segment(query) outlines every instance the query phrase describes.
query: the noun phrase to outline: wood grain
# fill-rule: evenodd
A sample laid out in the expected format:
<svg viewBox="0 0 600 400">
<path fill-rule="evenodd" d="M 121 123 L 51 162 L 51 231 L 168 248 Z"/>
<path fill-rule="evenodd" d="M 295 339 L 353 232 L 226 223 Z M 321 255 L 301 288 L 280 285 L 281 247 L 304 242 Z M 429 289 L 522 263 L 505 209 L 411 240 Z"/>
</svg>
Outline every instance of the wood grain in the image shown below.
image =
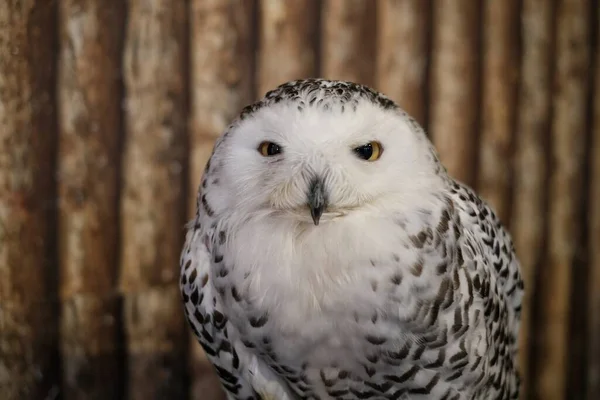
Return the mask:
<svg viewBox="0 0 600 400">
<path fill-rule="evenodd" d="M 479 3 L 466 0 L 433 0 L 433 10 L 432 25 L 433 29 L 430 94 L 431 98 L 429 120 L 429 130 L 442 162 L 452 176 L 470 185 L 474 185 L 475 175 L 476 137 L 478 106 L 478 58 L 479 48 L 478 39 Z"/>
<path fill-rule="evenodd" d="M 267 91 L 290 80 L 316 77 L 318 65 L 316 43 L 318 28 L 318 17 L 319 2 L 315 0 L 299 0 L 295 1 L 277 0 L 260 0 L 260 16 L 258 60 L 258 97 L 262 97 Z"/>
<path fill-rule="evenodd" d="M 374 2 L 359 0 L 326 0 L 322 3 L 321 70 L 320 76 L 327 79 L 344 80 L 364 84 L 370 86 L 374 86 L 375 56 L 375 26 L 376 8 Z"/>
<path fill-rule="evenodd" d="M 428 44 L 430 33 L 431 12 L 426 1 L 420 0 L 377 0 L 377 25 L 376 88 L 397 102 L 399 106 L 424 126 L 426 125 L 427 87 L 427 70 L 429 62 Z"/>
<path fill-rule="evenodd" d="M 121 215 L 121 230 L 120 289 L 124 296 L 124 328 L 127 346 L 127 395 L 129 399 L 166 398 L 183 398 L 187 392 L 185 379 L 188 329 L 185 324 L 178 287 L 178 262 L 183 242 L 186 194 L 184 188 L 185 183 L 187 103 L 186 90 L 187 84 L 187 11 L 184 2 L 172 2 L 168 0 L 130 0 L 128 4 L 128 21 L 124 47 L 125 129 Z"/>
<path fill-rule="evenodd" d="M 522 378 L 521 399 L 529 398 L 530 381 L 532 377 L 530 361 L 535 341 L 534 301 L 538 292 L 536 276 L 544 255 L 547 188 L 548 171 L 546 167 L 548 160 L 547 152 L 550 139 L 553 48 L 554 39 L 553 30 L 553 8 L 551 3 L 544 0 L 524 0 L 521 17 L 522 43 L 522 53 L 515 139 L 513 204 L 510 224 L 517 255 L 521 264 L 522 275 L 525 285 L 525 294 L 523 302 L 519 343 L 519 368 Z"/>
<path fill-rule="evenodd" d="M 502 222 L 506 224 L 510 223 L 510 193 L 512 173 L 513 137 L 516 121 L 517 101 L 517 80 L 519 72 L 517 35 L 519 31 L 518 0 L 484 2 L 483 35 L 482 110 L 478 160 L 477 187 L 480 195 L 491 205 Z"/>
<path fill-rule="evenodd" d="M 588 322 L 589 326 L 588 337 L 589 350 L 588 355 L 587 388 L 589 399 L 600 398 L 600 39 L 600 8 L 596 8 L 596 41 L 594 67 L 593 110 L 593 123 L 591 135 L 590 166 L 589 196 L 588 203 L 589 207 L 588 216 L 589 225 L 588 252 L 590 273 L 589 286 Z"/>
<path fill-rule="evenodd" d="M 59 254 L 61 274 L 61 298 L 62 302 L 61 341 L 63 372 L 63 387 L 61 391 L 64 398 L 102 399 L 118 396 L 121 384 L 118 301 L 116 294 L 117 260 L 119 144 L 121 129 L 121 85 L 119 76 L 123 35 L 124 11 L 118 0 L 64 0 L 59 3 L 60 19 L 59 108 L 60 112 L 59 171 Z"/>
<path fill-rule="evenodd" d="M 29 0 L 18 2 L 0 2 L 0 398 L 8 400 L 39 399 L 58 392 L 57 359 L 57 342 L 58 302 L 56 290 L 55 235 L 55 184 L 56 108 L 54 103 L 56 82 L 56 5 Z"/>
<path fill-rule="evenodd" d="M 589 73 L 590 49 L 589 4 L 588 0 L 563 0 L 558 3 L 556 18 L 556 46 L 553 103 L 552 135 L 548 222 L 548 250 L 539 292 L 541 306 L 536 334 L 539 345 L 536 374 L 534 385 L 534 397 L 546 400 L 563 399 L 566 394 L 569 365 L 569 345 L 572 339 L 569 335 L 572 278 L 575 261 L 583 243 L 579 226 L 582 216 L 583 182 L 587 112 L 587 99 L 590 82 Z"/>
</svg>

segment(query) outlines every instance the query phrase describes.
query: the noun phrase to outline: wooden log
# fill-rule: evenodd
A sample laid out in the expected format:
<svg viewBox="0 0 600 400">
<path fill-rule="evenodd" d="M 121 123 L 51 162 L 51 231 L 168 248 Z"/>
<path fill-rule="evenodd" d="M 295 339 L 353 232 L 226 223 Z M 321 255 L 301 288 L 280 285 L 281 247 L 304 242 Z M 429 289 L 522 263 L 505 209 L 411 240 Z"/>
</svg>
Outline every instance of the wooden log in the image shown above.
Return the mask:
<svg viewBox="0 0 600 400">
<path fill-rule="evenodd" d="M 191 46 L 192 50 L 191 67 L 191 130 L 190 141 L 188 214 L 191 219 L 196 214 L 196 197 L 205 165 L 212 151 L 215 139 L 222 133 L 240 110 L 252 100 L 254 48 L 253 33 L 253 21 L 256 10 L 255 1 L 192 0 L 191 27 Z M 226 399 L 212 365 L 206 359 L 204 352 L 190 330 L 192 386 L 190 398 L 199 400 L 208 399 Z"/>
<path fill-rule="evenodd" d="M 300 0 L 296 1 L 276 0 L 260 0 L 260 31 L 258 55 L 258 97 L 262 97 L 266 92 L 287 81 L 312 77 L 316 77 L 318 65 L 316 47 L 319 4 L 318 0 Z"/>
<path fill-rule="evenodd" d="M 431 14 L 427 2 L 422 0 L 377 0 L 377 28 L 376 87 L 398 103 L 401 107 L 421 124 L 426 126 L 426 86 L 428 57 L 428 36 Z"/>
<path fill-rule="evenodd" d="M 547 149 L 550 138 L 550 125 L 553 49 L 553 10 L 552 3 L 545 0 L 523 0 L 521 19 L 522 41 L 522 53 L 515 142 L 515 161 L 513 201 L 510 225 L 525 284 L 525 293 L 522 309 L 519 343 L 519 368 L 522 379 L 521 399 L 529 398 L 530 379 L 533 379 L 530 362 L 534 340 L 534 300 L 537 296 L 536 271 L 542 261 L 544 252 L 547 187 Z"/>
<path fill-rule="evenodd" d="M 60 293 L 62 302 L 61 343 L 63 362 L 63 383 L 62 394 L 65 398 L 104 399 L 118 397 L 121 382 L 118 315 L 118 303 L 114 283 L 117 277 L 118 181 L 121 93 L 119 74 L 121 59 L 122 31 L 124 11 L 119 0 L 61 0 L 60 5 L 59 121 L 60 129 L 59 152 L 59 254 L 61 274 L 61 286 Z"/>
<path fill-rule="evenodd" d="M 588 307 L 589 329 L 588 333 L 589 349 L 588 355 L 587 390 L 589 398 L 600 398 L 600 245 L 600 188 L 600 39 L 600 24 L 596 24 L 596 40 L 594 73 L 593 120 L 590 157 L 590 169 L 589 196 L 588 203 L 589 209 L 588 213 L 589 217 L 588 252 L 590 273 L 589 286 L 589 302 Z M 596 8 L 596 21 L 600 21 L 600 8 Z"/>
<path fill-rule="evenodd" d="M 452 176 L 470 185 L 474 183 L 475 173 L 476 138 L 478 103 L 478 60 L 479 46 L 478 39 L 479 3 L 468 0 L 433 0 L 433 11 L 432 24 L 433 28 L 431 70 L 431 92 L 429 129 L 441 160 Z"/>
<path fill-rule="evenodd" d="M 53 172 L 55 167 L 56 113 L 54 105 L 56 78 L 56 4 L 52 2 L 45 3 L 30 0 L 19 2 L 0 2 L 0 240 L 0 398 L 7 400 L 43 399 L 50 395 L 55 396 L 58 390 L 57 361 L 57 341 L 58 305 L 55 281 L 57 274 L 55 259 L 54 225 L 55 219 L 55 181 Z"/>
<path fill-rule="evenodd" d="M 375 24 L 376 10 L 375 3 L 363 0 L 327 0 L 323 1 L 322 22 L 321 76 L 328 79 L 345 80 L 374 86 L 375 54 Z"/>
<path fill-rule="evenodd" d="M 149 287 L 134 293 L 128 293 L 124 301 L 124 310 L 125 330 L 127 338 L 128 365 L 127 378 L 127 399 L 146 399 L 150 398 L 165 399 L 178 399 L 187 398 L 188 389 L 187 384 L 187 327 L 184 322 L 181 310 L 181 297 L 178 285 L 171 284 L 162 286 Z"/>
<path fill-rule="evenodd" d="M 477 187 L 483 198 L 489 202 L 502 222 L 509 224 L 510 194 L 512 171 L 513 135 L 515 126 L 518 68 L 518 49 L 519 15 L 518 0 L 490 1 L 484 3 L 483 34 L 483 74 L 482 78 L 483 98 L 480 145 L 478 162 Z"/>
<path fill-rule="evenodd" d="M 539 341 L 539 347 L 534 386 L 534 397 L 547 400 L 563 399 L 567 392 L 567 379 L 572 368 L 577 366 L 570 365 L 569 350 L 573 348 L 575 338 L 568 335 L 571 318 L 571 293 L 573 269 L 582 245 L 582 233 L 579 225 L 582 220 L 584 161 L 587 118 L 587 99 L 590 81 L 588 75 L 590 55 L 589 47 L 590 35 L 589 16 L 590 4 L 588 0 L 563 0 L 558 3 L 556 18 L 556 67 L 554 77 L 553 118 L 551 147 L 552 169 L 550 176 L 548 227 L 548 250 L 539 292 L 540 310 L 536 336 Z M 575 392 L 572 397 L 579 398 Z"/>
<path fill-rule="evenodd" d="M 128 359 L 127 368 L 127 390 L 129 399 L 166 398 L 182 398 L 186 396 L 187 346 L 188 330 L 184 320 L 178 286 L 178 263 L 183 241 L 185 214 L 184 168 L 185 162 L 187 103 L 186 95 L 187 57 L 187 12 L 185 2 L 172 2 L 168 0 L 130 0 L 128 4 L 128 21 L 124 48 L 125 128 L 121 214 L 121 230 L 120 289 L 124 297 L 124 317 Z"/>
</svg>

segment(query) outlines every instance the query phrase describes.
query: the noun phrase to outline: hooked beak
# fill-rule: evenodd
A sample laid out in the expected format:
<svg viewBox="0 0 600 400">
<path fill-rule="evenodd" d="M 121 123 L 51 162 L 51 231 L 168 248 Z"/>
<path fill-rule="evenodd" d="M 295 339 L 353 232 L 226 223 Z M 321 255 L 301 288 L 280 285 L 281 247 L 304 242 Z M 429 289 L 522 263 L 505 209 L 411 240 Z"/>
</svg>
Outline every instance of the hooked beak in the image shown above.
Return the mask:
<svg viewBox="0 0 600 400">
<path fill-rule="evenodd" d="M 313 221 L 315 226 L 319 225 L 319 220 L 327 206 L 327 198 L 324 183 L 322 178 L 315 178 L 311 183 L 309 190 L 307 203 L 310 210 Z"/>
</svg>

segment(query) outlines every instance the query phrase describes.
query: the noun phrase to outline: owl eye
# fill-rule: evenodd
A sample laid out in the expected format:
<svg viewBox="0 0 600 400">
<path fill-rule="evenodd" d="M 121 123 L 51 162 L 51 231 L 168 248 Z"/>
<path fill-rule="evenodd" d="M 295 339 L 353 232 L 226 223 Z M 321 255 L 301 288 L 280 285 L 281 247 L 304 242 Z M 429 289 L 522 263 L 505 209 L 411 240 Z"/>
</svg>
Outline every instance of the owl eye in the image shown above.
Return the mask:
<svg viewBox="0 0 600 400">
<path fill-rule="evenodd" d="M 380 143 L 375 141 L 372 141 L 364 145 L 354 148 L 354 152 L 358 157 L 367 161 L 375 161 L 380 158 L 383 151 L 383 149 Z"/>
<path fill-rule="evenodd" d="M 272 142 L 264 141 L 266 142 L 263 142 L 259 145 L 258 150 L 262 156 L 267 157 L 273 156 L 278 154 L 282 151 L 280 146 Z"/>
</svg>

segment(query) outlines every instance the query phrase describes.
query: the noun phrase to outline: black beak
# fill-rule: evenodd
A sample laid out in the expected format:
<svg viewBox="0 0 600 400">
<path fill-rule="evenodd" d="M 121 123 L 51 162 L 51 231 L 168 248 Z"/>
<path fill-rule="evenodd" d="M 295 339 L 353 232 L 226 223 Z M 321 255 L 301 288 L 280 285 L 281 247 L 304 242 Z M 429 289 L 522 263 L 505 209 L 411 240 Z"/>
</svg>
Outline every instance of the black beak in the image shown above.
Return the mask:
<svg viewBox="0 0 600 400">
<path fill-rule="evenodd" d="M 315 178 L 311 183 L 309 190 L 308 197 L 308 205 L 310 209 L 312 218 L 315 225 L 319 224 L 320 217 L 327 206 L 327 198 L 325 190 L 324 181 L 320 178 Z"/>
</svg>

